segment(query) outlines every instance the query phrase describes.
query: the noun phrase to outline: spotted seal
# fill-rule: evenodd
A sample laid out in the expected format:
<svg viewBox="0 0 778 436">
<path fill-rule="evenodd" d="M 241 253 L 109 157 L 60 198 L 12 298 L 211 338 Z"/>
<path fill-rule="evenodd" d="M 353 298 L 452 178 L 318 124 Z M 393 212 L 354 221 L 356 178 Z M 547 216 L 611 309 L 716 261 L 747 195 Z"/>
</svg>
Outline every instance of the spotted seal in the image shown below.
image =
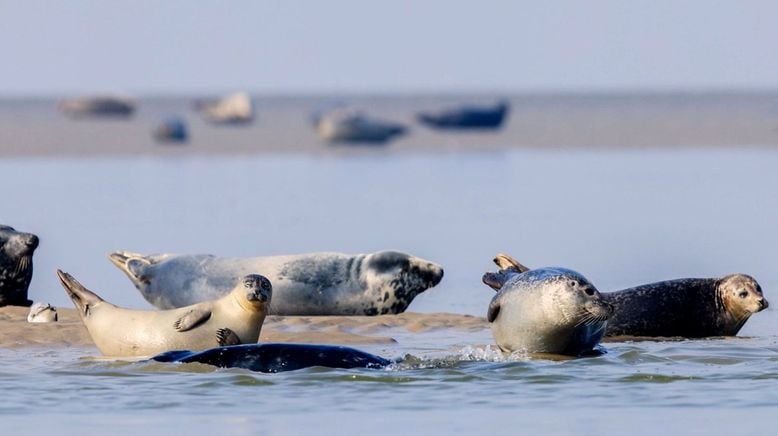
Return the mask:
<svg viewBox="0 0 778 436">
<path fill-rule="evenodd" d="M 578 356 L 591 353 L 603 336 L 607 323 L 613 312 L 613 307 L 602 299 L 599 292 L 583 275 L 565 268 L 549 267 L 522 271 L 521 264 L 509 262 L 510 256 L 499 254 L 494 261 L 501 269 L 495 273 L 487 272 L 483 278 L 484 283 L 497 291 L 488 308 L 487 317 L 495 340 L 500 349 L 507 352 L 521 351 L 531 353 L 547 353 Z"/>
<path fill-rule="evenodd" d="M 12 227 L 5 225 L 0 225 L 0 307 L 9 305 L 29 307 L 33 302 L 28 299 L 28 290 L 33 274 L 33 253 L 40 243 L 38 238 L 35 234 L 19 232 Z"/>
<path fill-rule="evenodd" d="M 31 306 L 30 311 L 26 320 L 31 323 L 45 323 L 54 322 L 58 321 L 58 315 L 55 307 L 48 303 L 37 302 Z"/>
<path fill-rule="evenodd" d="M 722 336 L 735 336 L 743 326 L 750 316 L 767 308 L 769 304 L 763 295 L 761 287 L 753 277 L 743 274 L 732 274 L 719 278 L 687 278 L 658 282 L 612 292 L 602 293 L 602 298 L 614 306 L 615 311 L 606 328 L 605 336 L 673 337 L 700 338 Z M 504 254 L 500 260 L 506 268 L 512 268 L 518 271 L 526 271 L 530 269 Z"/>
<path fill-rule="evenodd" d="M 257 342 L 266 314 L 266 307 L 271 297 L 272 288 L 268 279 L 259 275 L 248 275 L 240 279 L 231 292 L 217 300 L 203 302 L 177 309 L 157 311 L 133 310 L 115 306 L 84 287 L 70 275 L 58 270 L 57 274 L 63 286 L 72 300 L 80 316 L 97 347 L 104 355 L 115 357 L 150 356 L 164 351 L 185 349 L 200 350 L 222 345 L 232 345 Z"/>
<path fill-rule="evenodd" d="M 369 315 L 403 313 L 417 295 L 438 284 L 443 277 L 443 269 L 436 264 L 408 254 L 394 251 L 382 251 L 370 254 L 349 255 L 338 253 L 315 253 L 298 255 L 245 258 L 225 258 L 208 255 L 187 255 L 165 254 L 148 256 L 124 251 L 109 254 L 110 260 L 128 276 L 149 303 L 161 309 L 175 308 L 218 297 L 229 291 L 236 278 L 253 271 L 270 278 L 275 292 L 268 313 L 275 315 Z"/>
</svg>

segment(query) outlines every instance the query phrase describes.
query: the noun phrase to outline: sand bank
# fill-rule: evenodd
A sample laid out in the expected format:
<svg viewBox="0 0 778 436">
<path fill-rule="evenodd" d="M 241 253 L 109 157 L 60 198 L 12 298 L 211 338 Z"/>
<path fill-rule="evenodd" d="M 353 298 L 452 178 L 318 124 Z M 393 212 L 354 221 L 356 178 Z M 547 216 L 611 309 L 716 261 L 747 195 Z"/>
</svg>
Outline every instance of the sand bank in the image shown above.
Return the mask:
<svg viewBox="0 0 778 436">
<path fill-rule="evenodd" d="M 451 329 L 457 331 L 469 332 L 487 329 L 488 325 L 484 318 L 465 315 L 441 313 L 429 314 L 406 313 L 398 315 L 388 315 L 372 317 L 362 317 L 356 316 L 292 317 L 271 316 L 267 318 L 263 327 L 260 342 L 326 343 L 347 345 L 356 344 L 379 344 L 397 342 L 392 336 L 393 332 L 404 332 L 416 334 L 438 329 Z M 0 312 L 0 347 L 6 348 L 32 346 L 93 346 L 93 342 L 74 309 L 58 308 L 59 321 L 54 323 L 33 324 L 27 322 L 28 308 L 18 307 L 2 307 Z"/>
</svg>

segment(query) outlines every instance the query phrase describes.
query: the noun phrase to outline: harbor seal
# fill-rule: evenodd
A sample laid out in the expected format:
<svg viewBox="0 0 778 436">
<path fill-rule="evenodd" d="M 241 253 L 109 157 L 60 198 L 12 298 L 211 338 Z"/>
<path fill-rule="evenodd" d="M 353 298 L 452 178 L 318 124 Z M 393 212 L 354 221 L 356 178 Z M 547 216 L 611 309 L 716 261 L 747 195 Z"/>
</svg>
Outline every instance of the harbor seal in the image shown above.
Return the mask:
<svg viewBox="0 0 778 436">
<path fill-rule="evenodd" d="M 753 277 L 743 274 L 733 274 L 720 278 L 688 278 L 658 282 L 601 294 L 603 299 L 614 306 L 615 311 L 606 328 L 605 336 L 673 337 L 700 338 L 722 336 L 735 336 L 751 315 L 767 308 L 769 304 L 763 295 L 761 287 Z M 498 255 L 496 262 L 506 268 L 524 272 L 530 269 L 506 255 Z"/>
<path fill-rule="evenodd" d="M 315 366 L 333 368 L 364 368 L 377 369 L 386 367 L 392 362 L 388 360 L 350 347 L 326 345 L 278 343 L 250 344 L 214 348 L 199 352 L 183 351 L 171 351 L 156 356 L 151 359 L 160 362 L 201 363 L 215 366 L 221 368 L 242 368 L 257 372 L 272 373 L 291 371 Z"/>
<path fill-rule="evenodd" d="M 59 270 L 57 274 L 97 347 L 105 355 L 115 357 L 148 356 L 171 350 L 186 349 L 200 350 L 218 346 L 257 342 L 266 314 L 266 308 L 271 298 L 272 288 L 268 279 L 260 275 L 248 275 L 240 279 L 231 292 L 219 299 L 171 310 L 155 311 L 134 310 L 117 307 L 85 288 L 70 275 Z"/>
<path fill-rule="evenodd" d="M 38 302 L 32 305 L 28 314 L 27 321 L 31 323 L 45 323 L 54 322 L 58 321 L 58 316 L 56 308 L 47 303 Z"/>
<path fill-rule="evenodd" d="M 763 295 L 761 287 L 754 278 L 743 274 L 733 274 L 720 278 L 689 278 L 659 282 L 603 294 L 603 298 L 615 306 L 616 311 L 606 330 L 606 336 L 678 337 L 695 338 L 722 336 L 735 336 L 751 315 L 767 308 L 769 304 Z"/>
<path fill-rule="evenodd" d="M 208 255 L 187 255 L 165 254 L 147 256 L 123 251 L 109 254 L 110 260 L 128 276 L 148 302 L 158 308 L 165 309 L 179 307 L 210 299 L 218 298 L 228 291 L 237 278 L 251 272 L 259 273 L 269 278 L 273 284 L 274 294 L 268 313 L 275 315 L 367 315 L 394 314 L 403 312 L 417 295 L 438 284 L 443 277 L 443 269 L 436 264 L 408 254 L 394 251 L 382 251 L 370 254 L 349 255 L 338 253 L 315 253 L 298 255 L 245 258 L 225 258 Z"/>
<path fill-rule="evenodd" d="M 501 270 L 496 273 L 485 273 L 483 282 L 497 291 L 488 308 L 487 319 L 491 326 L 493 336 L 499 348 L 506 352 L 521 351 L 531 353 L 547 353 L 579 356 L 592 353 L 604 334 L 607 323 L 613 312 L 613 307 L 602 299 L 597 289 L 581 274 L 565 268 L 549 267 L 525 271 L 504 261 L 505 255 L 498 255 L 495 261 Z"/>
<path fill-rule="evenodd" d="M 33 274 L 33 254 L 39 243 L 38 237 L 34 234 L 18 232 L 12 227 L 0 224 L 0 307 L 9 305 L 29 307 L 33 302 L 27 298 L 29 285 Z"/>
</svg>

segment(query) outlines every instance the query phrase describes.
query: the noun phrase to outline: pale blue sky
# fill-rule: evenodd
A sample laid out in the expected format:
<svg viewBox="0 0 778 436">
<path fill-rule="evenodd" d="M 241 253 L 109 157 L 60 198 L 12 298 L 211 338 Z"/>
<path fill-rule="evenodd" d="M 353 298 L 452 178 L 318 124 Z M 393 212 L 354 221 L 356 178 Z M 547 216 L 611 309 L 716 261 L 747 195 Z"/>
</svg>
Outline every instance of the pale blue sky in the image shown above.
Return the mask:
<svg viewBox="0 0 778 436">
<path fill-rule="evenodd" d="M 62 1 L 0 0 L 0 95 L 37 95 L 121 91 L 137 94 L 210 93 L 244 89 L 259 93 L 422 92 L 537 92 L 567 90 L 778 89 L 778 1 L 657 0 L 649 1 L 599 0 L 535 1 L 366 1 L 354 0 L 298 1 L 136 1 L 74 0 Z"/>
</svg>

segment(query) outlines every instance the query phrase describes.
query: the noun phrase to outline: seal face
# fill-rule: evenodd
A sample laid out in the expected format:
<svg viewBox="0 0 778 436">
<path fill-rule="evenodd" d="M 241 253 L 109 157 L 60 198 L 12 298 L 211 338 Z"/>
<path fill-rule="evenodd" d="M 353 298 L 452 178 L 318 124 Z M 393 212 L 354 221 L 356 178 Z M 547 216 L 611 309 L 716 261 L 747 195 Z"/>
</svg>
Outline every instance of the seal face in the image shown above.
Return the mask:
<svg viewBox="0 0 778 436">
<path fill-rule="evenodd" d="M 80 316 L 96 345 L 104 355 L 117 357 L 148 356 L 171 350 L 200 350 L 218 346 L 257 342 L 271 296 L 272 289 L 269 279 L 259 275 L 249 275 L 239 279 L 231 292 L 217 300 L 204 302 L 177 309 L 158 311 L 131 310 L 112 305 L 84 287 L 69 274 L 58 271 L 58 276 L 64 288 L 73 301 Z"/>
<path fill-rule="evenodd" d="M 31 306 L 29 314 L 28 313 L 27 321 L 31 323 L 43 323 L 54 322 L 58 321 L 58 315 L 55 307 L 52 306 L 48 303 L 37 302 Z"/>
<path fill-rule="evenodd" d="M 29 285 L 33 274 L 33 265 L 32 260 L 33 254 L 39 243 L 38 237 L 34 234 L 18 232 L 10 226 L 0 225 L 0 306 L 12 305 L 29 307 L 33 302 L 27 298 Z"/>
<path fill-rule="evenodd" d="M 754 278 L 743 274 L 732 274 L 719 279 L 709 278 L 692 278 L 673 280 L 647 284 L 615 292 L 603 294 L 603 298 L 615 306 L 616 312 L 606 331 L 606 336 L 680 337 L 695 338 L 736 335 L 751 315 L 767 308 L 769 304 L 763 295 L 761 287 Z"/>
<path fill-rule="evenodd" d="M 522 272 L 512 268 L 504 268 L 498 273 L 487 273 L 483 280 L 492 287 L 496 279 L 501 286 L 489 305 L 487 319 L 491 324 L 493 336 L 500 349 L 507 352 L 521 351 L 531 353 L 549 353 L 579 356 L 592 352 L 603 336 L 607 322 L 613 312 L 613 307 L 602 299 L 598 290 L 581 274 L 565 268 L 549 267 Z"/>
<path fill-rule="evenodd" d="M 146 256 L 128 252 L 116 252 L 108 255 L 112 262 L 124 272 L 152 305 L 164 309 L 179 307 L 210 299 L 218 298 L 226 293 L 240 276 L 252 272 L 260 273 L 272 280 L 274 296 L 269 310 L 274 315 L 365 315 L 394 314 L 403 312 L 417 295 L 438 284 L 443 276 L 443 269 L 436 264 L 408 254 L 395 251 L 382 251 L 370 254 L 349 255 L 340 253 L 314 253 L 297 255 L 244 258 L 224 258 L 208 255 L 186 255 L 164 254 Z"/>
</svg>

